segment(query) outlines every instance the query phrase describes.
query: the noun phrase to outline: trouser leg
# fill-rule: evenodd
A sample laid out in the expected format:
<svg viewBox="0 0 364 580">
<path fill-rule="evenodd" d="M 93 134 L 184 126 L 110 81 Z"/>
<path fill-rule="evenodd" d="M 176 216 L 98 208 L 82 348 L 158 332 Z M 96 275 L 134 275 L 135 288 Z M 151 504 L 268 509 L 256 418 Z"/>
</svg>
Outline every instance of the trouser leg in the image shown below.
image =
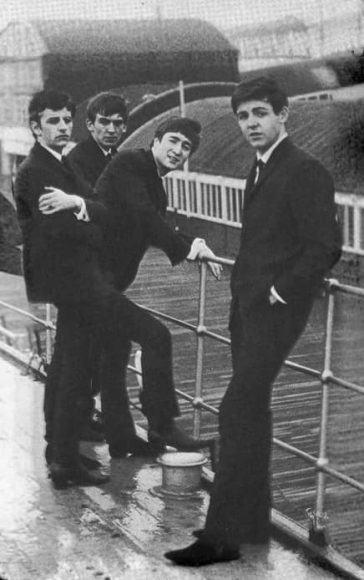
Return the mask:
<svg viewBox="0 0 364 580">
<path fill-rule="evenodd" d="M 101 373 L 102 379 L 101 400 L 106 439 L 108 443 L 116 447 L 121 446 L 126 446 L 135 437 L 136 433 L 133 419 L 130 411 L 126 380 L 127 368 L 131 347 L 130 341 L 122 337 L 111 342 L 106 346 L 104 355 L 101 358 Z"/>
<path fill-rule="evenodd" d="M 57 324 L 57 329 L 55 338 L 53 355 L 49 365 L 45 382 L 44 399 L 44 404 L 43 406 L 45 422 L 45 439 L 48 443 L 52 443 L 54 415 L 55 403 L 61 369 L 62 356 L 60 330 Z"/>
<path fill-rule="evenodd" d="M 55 398 L 52 440 L 53 456 L 54 461 L 66 466 L 71 466 L 78 462 L 78 436 L 80 417 L 78 402 L 80 393 L 80 385 L 85 381 L 87 362 L 85 345 L 89 328 L 90 318 L 88 309 L 79 304 L 77 307 L 60 305 L 58 317 L 58 329 L 61 353 L 61 359 L 58 386 Z"/>
<path fill-rule="evenodd" d="M 140 344 L 142 352 L 141 360 L 143 387 L 141 395 L 142 409 L 148 420 L 150 427 L 160 432 L 169 428 L 174 417 L 180 414 L 174 387 L 172 364 L 172 339 L 169 330 L 158 320 L 137 306 L 133 305 L 134 324 L 131 333 L 131 339 Z"/>
<path fill-rule="evenodd" d="M 272 426 L 270 406 L 271 386 L 286 356 L 305 326 L 311 306 L 309 302 L 298 308 L 281 306 L 271 307 L 266 303 L 253 311 L 243 312 L 236 308 L 233 314 L 231 329 L 232 334 L 233 376 L 220 408 L 219 425 L 221 439 L 220 460 L 216 474 L 206 521 L 204 535 L 213 543 L 221 543 L 234 548 L 251 533 L 255 534 L 268 529 L 270 512 L 270 465 Z"/>
<path fill-rule="evenodd" d="M 120 384 L 120 361 L 126 354 L 119 353 L 120 359 L 118 364 L 115 346 L 110 345 L 110 341 L 115 344 L 128 344 L 128 341 L 133 341 L 141 345 L 142 353 L 143 387 L 142 404 L 143 411 L 152 427 L 159 430 L 169 426 L 173 418 L 179 414 L 178 405 L 174 389 L 172 367 L 172 353 L 171 336 L 167 328 L 155 318 L 127 298 L 123 295 L 117 294 L 111 300 L 112 304 L 107 315 L 111 324 L 106 327 L 113 330 L 107 338 L 109 346 L 104 348 L 104 365 L 109 365 L 109 369 L 106 382 L 102 377 L 102 388 L 105 400 L 105 388 L 109 393 L 106 397 L 115 399 L 116 395 L 113 382 Z M 125 383 L 125 372 L 127 359 L 121 365 L 123 369 L 121 390 L 123 394 L 118 394 L 117 403 L 120 412 L 124 417 L 127 403 L 127 397 Z M 112 428 L 110 428 L 109 435 L 110 437 Z"/>
</svg>

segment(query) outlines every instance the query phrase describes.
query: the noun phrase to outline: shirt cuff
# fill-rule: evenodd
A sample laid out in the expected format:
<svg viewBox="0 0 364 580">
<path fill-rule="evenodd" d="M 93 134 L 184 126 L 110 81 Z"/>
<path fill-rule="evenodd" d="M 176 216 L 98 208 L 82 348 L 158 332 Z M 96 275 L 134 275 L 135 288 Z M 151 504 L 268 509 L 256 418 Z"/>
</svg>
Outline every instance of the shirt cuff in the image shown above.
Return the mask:
<svg viewBox="0 0 364 580">
<path fill-rule="evenodd" d="M 274 287 L 273 285 L 270 289 L 270 292 L 273 297 L 278 301 L 281 303 L 286 304 L 288 303 L 278 294 L 278 293 Z"/>
<path fill-rule="evenodd" d="M 192 243 L 190 251 L 186 258 L 188 260 L 192 260 L 190 261 L 196 260 L 199 254 L 200 250 L 206 246 L 205 241 L 204 239 L 199 238 L 195 238 Z"/>
<path fill-rule="evenodd" d="M 85 201 L 82 197 L 77 196 L 78 201 L 80 205 L 80 209 L 78 212 L 74 212 L 74 214 L 77 219 L 77 220 L 82 221 L 89 222 L 90 220 L 87 210 Z"/>
</svg>

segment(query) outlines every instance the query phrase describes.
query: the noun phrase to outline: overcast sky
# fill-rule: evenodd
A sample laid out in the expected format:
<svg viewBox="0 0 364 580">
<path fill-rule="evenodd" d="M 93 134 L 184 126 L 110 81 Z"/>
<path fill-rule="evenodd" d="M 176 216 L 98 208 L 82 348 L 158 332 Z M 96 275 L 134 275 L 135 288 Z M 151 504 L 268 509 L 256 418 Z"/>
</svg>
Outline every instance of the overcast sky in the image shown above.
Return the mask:
<svg viewBox="0 0 364 580">
<path fill-rule="evenodd" d="M 44 18 L 147 18 L 154 17 L 159 13 L 165 18 L 180 17 L 198 17 L 211 21 L 221 28 L 227 28 L 237 25 L 255 23 L 278 19 L 288 15 L 293 15 L 306 21 L 318 20 L 321 13 L 325 18 L 333 16 L 339 18 L 344 12 L 351 11 L 361 5 L 361 0 L 29 0 L 28 0 L 3 0 L 0 12 L 0 26 L 4 27 L 9 20 Z"/>
</svg>

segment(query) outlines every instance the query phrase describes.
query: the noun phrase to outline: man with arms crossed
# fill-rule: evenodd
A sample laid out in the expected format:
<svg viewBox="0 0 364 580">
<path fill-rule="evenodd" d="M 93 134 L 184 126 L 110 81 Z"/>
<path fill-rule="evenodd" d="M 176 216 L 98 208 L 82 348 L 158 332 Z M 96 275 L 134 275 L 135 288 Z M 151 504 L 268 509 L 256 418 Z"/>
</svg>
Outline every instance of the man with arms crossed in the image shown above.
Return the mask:
<svg viewBox="0 0 364 580">
<path fill-rule="evenodd" d="M 84 358 L 84 335 L 102 327 L 101 321 L 103 314 L 111 325 L 114 319 L 113 303 L 99 273 L 98 255 L 101 245 L 101 233 L 96 225 L 82 221 L 71 211 L 65 211 L 46 216 L 38 208 L 39 197 L 46 191 L 70 192 L 68 198 L 77 213 L 85 207 L 94 218 L 97 213 L 102 216 L 103 208 L 87 201 L 91 191 L 87 184 L 81 181 L 62 158 L 62 152 L 70 139 L 75 108 L 68 95 L 51 90 L 37 92 L 32 98 L 29 105 L 29 124 L 36 141 L 28 156 L 19 167 L 14 186 L 18 216 L 23 236 L 23 266 L 28 299 L 32 302 L 52 303 L 58 307 L 58 319 L 54 353 L 46 379 L 44 405 L 46 432 L 46 460 L 50 467 L 50 476 L 56 487 L 65 487 L 71 482 L 82 485 L 103 483 L 108 479 L 100 474 L 88 471 L 78 452 L 79 425 L 78 398 L 86 366 Z"/>
<path fill-rule="evenodd" d="M 269 470 L 272 435 L 270 402 L 272 385 L 284 361 L 305 327 L 315 296 L 325 275 L 340 256 L 340 238 L 335 210 L 333 182 L 327 170 L 314 158 L 295 146 L 287 135 L 285 127 L 288 116 L 288 103 L 286 95 L 274 81 L 266 76 L 238 84 L 232 96 L 232 107 L 244 136 L 256 152 L 256 162 L 248 177 L 245 195 L 240 249 L 232 272 L 231 285 L 232 297 L 230 321 L 233 375 L 220 407 L 219 424 L 221 439 L 221 451 L 204 529 L 194 532 L 198 540 L 186 548 L 168 552 L 164 555 L 176 564 L 184 566 L 200 566 L 239 558 L 239 546 L 243 543 L 264 543 L 269 540 L 271 499 Z"/>
</svg>

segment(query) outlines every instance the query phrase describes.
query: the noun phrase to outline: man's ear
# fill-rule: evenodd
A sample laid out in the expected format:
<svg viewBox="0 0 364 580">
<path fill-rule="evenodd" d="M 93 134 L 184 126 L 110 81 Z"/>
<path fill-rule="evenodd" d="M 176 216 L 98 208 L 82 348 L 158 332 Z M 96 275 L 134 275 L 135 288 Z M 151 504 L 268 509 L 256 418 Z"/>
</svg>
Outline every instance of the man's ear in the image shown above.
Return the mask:
<svg viewBox="0 0 364 580">
<path fill-rule="evenodd" d="M 279 119 L 282 124 L 286 123 L 286 122 L 288 119 L 289 114 L 289 110 L 287 106 L 283 106 L 281 110 L 278 116 L 279 116 Z"/>
<path fill-rule="evenodd" d="M 30 128 L 32 133 L 37 137 L 41 136 L 42 134 L 42 130 L 38 121 L 33 120 L 31 121 L 30 122 Z"/>
<path fill-rule="evenodd" d="M 86 121 L 86 126 L 88 130 L 92 133 L 94 129 L 94 122 L 87 118 Z"/>
</svg>

